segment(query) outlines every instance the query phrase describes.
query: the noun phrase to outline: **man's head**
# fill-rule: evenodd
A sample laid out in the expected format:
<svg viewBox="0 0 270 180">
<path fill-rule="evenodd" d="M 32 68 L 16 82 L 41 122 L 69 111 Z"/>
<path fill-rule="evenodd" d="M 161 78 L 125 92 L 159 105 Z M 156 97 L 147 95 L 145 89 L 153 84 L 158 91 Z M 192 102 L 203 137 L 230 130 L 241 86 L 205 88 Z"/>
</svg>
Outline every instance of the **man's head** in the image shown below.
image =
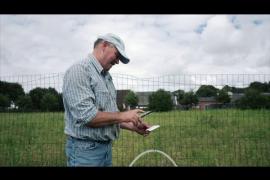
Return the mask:
<svg viewBox="0 0 270 180">
<path fill-rule="evenodd" d="M 98 39 L 95 41 L 94 46 L 94 54 L 101 64 L 103 66 L 104 70 L 108 71 L 112 66 L 119 63 L 119 59 L 122 63 L 126 64 L 129 62 L 129 58 L 127 56 L 125 52 L 125 46 L 122 40 L 117 36 L 113 34 L 110 33 L 102 36 L 98 36 Z"/>
</svg>

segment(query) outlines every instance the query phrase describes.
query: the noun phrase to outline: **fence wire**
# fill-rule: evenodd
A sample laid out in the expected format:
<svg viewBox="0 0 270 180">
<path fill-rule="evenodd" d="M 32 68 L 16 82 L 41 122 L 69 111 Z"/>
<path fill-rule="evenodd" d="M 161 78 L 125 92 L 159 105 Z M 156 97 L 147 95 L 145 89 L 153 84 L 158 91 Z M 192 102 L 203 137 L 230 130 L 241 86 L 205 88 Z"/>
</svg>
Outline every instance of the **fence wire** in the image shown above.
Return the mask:
<svg viewBox="0 0 270 180">
<path fill-rule="evenodd" d="M 164 111 L 159 109 L 143 119 L 150 125 L 160 125 L 160 127 L 145 137 L 126 130 L 122 130 L 119 137 L 113 144 L 113 166 L 129 166 L 138 155 L 149 150 L 153 150 L 166 153 L 178 166 L 270 166 L 270 74 L 204 74 L 182 75 L 168 75 L 157 77 L 140 78 L 124 74 L 112 74 L 114 84 L 117 90 L 117 102 L 119 110 L 124 111 L 133 108 L 126 103 L 125 98 L 130 90 L 134 92 L 138 98 L 138 102 L 135 108 L 151 109 L 150 97 L 161 89 L 170 96 L 171 108 Z M 0 166 L 66 166 L 64 124 L 63 106 L 61 100 L 63 73 L 41 74 L 10 76 L 0 76 L 0 111 Z M 222 102 L 212 95 L 202 96 L 196 96 L 198 101 L 189 103 L 190 99 L 183 100 L 176 91 L 181 90 L 185 93 L 192 92 L 196 95 L 203 85 L 213 87 L 218 90 L 225 89 L 231 102 Z M 135 161 L 132 166 L 174 166 L 171 161 L 160 153 L 148 153 Z M 4 88 L 8 84 L 19 84 L 24 92 L 10 88 Z M 256 92 L 249 91 L 250 87 L 257 88 Z M 53 96 L 47 95 L 52 92 Z M 217 91 L 216 96 L 221 92 Z"/>
</svg>

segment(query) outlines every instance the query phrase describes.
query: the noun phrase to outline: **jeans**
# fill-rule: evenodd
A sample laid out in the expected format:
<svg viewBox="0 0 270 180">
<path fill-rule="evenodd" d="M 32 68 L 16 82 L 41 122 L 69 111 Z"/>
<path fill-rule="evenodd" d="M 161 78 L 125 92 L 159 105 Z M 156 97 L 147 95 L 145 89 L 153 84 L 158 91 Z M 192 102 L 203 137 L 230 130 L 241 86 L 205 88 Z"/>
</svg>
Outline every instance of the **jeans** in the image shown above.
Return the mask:
<svg viewBox="0 0 270 180">
<path fill-rule="evenodd" d="M 98 142 L 96 141 L 79 139 L 68 136 L 67 139 L 66 146 L 67 166 L 71 167 L 78 166 L 112 166 L 112 141 L 104 142 Z"/>
</svg>

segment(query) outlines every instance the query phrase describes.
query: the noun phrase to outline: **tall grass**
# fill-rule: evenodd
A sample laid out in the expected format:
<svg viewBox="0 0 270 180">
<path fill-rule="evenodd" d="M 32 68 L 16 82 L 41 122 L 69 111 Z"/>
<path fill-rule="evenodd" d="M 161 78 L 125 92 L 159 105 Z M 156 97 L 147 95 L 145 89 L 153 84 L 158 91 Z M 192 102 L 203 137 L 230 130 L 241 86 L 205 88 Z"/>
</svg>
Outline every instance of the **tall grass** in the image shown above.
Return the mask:
<svg viewBox="0 0 270 180">
<path fill-rule="evenodd" d="M 148 149 L 157 149 L 166 153 L 172 157 L 178 166 L 270 166 L 270 111 L 262 110 L 248 110 L 244 111 L 236 110 L 211 110 L 207 111 L 175 111 L 163 113 L 154 113 L 144 119 L 150 124 L 159 124 L 161 127 L 146 137 L 125 131 L 124 130 L 119 140 L 115 144 L 114 149 L 115 165 L 128 165 L 138 155 Z M 133 166 L 172 166 L 172 163 L 163 155 L 156 153 L 149 153 L 139 159 Z"/>
<path fill-rule="evenodd" d="M 113 142 L 113 166 L 127 166 L 141 153 L 150 149 L 155 149 L 163 151 L 167 154 L 175 161 L 178 166 L 270 166 L 270 110 L 231 110 L 185 111 L 157 112 L 145 117 L 145 121 L 150 124 L 159 124 L 160 128 L 152 132 L 149 136 L 145 137 L 139 135 L 133 132 L 122 130 L 119 139 Z M 63 113 L 0 113 L 0 166 L 66 166 L 65 149 L 64 121 Z M 141 157 L 133 166 L 174 166 L 164 155 L 156 153 L 150 153 Z"/>
<path fill-rule="evenodd" d="M 0 113 L 0 118 L 0 166 L 61 166 L 65 165 L 64 146 L 65 136 L 63 132 L 63 113 Z"/>
</svg>

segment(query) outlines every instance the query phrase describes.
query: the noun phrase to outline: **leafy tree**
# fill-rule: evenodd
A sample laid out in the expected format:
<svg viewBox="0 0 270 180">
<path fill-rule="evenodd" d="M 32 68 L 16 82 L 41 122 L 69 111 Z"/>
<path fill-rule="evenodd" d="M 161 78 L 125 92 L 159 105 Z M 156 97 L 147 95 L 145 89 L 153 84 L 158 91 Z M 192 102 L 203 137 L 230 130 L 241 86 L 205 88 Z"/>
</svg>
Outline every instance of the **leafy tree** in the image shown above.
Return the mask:
<svg viewBox="0 0 270 180">
<path fill-rule="evenodd" d="M 42 112 L 43 111 L 57 111 L 59 107 L 59 101 L 57 96 L 49 92 L 47 92 L 42 98 L 40 104 Z"/>
<path fill-rule="evenodd" d="M 193 93 L 195 92 L 189 91 L 191 92 L 184 93 L 183 97 L 179 102 L 180 104 L 185 106 L 189 108 L 188 109 L 192 107 L 193 105 L 197 105 L 199 100 L 198 99 L 197 95 L 195 94 Z"/>
<path fill-rule="evenodd" d="M 58 106 L 59 104 L 58 110 L 60 111 L 64 111 L 64 107 L 63 100 L 62 93 L 59 93 L 58 96 Z"/>
<path fill-rule="evenodd" d="M 124 96 L 124 100 L 125 104 L 129 105 L 131 108 L 135 108 L 138 104 L 139 99 L 138 98 L 138 97 L 133 91 L 129 90 L 129 91 L 125 97 Z"/>
<path fill-rule="evenodd" d="M 64 108 L 63 109 L 62 95 L 58 93 L 55 89 L 50 87 L 48 88 L 42 88 L 38 87 L 36 88 L 31 90 L 29 93 L 30 96 L 32 101 L 34 111 L 35 110 L 41 110 L 46 111 L 51 110 L 55 111 L 59 110 L 63 110 Z M 47 94 L 49 94 L 51 95 L 57 99 L 57 103 L 51 105 L 53 106 L 49 108 L 48 109 L 46 104 L 44 101 L 47 100 L 51 101 L 52 98 L 50 97 L 51 98 L 46 97 L 44 100 L 43 97 Z M 55 104 L 57 104 L 57 108 L 56 106 Z M 43 102 L 41 102 L 42 100 L 43 99 Z M 52 102 L 54 102 L 53 100 Z"/>
<path fill-rule="evenodd" d="M 270 98 L 266 96 L 261 94 L 258 90 L 252 89 L 248 89 L 245 93 L 245 95 L 236 102 L 236 106 L 242 109 L 253 109 L 268 108 L 269 106 L 269 100 Z"/>
<path fill-rule="evenodd" d="M 155 111 L 167 111 L 172 110 L 173 106 L 173 102 L 171 98 L 171 94 L 162 89 L 160 89 L 150 95 L 149 98 L 149 109 Z"/>
<path fill-rule="evenodd" d="M 26 111 L 31 111 L 33 108 L 32 100 L 29 94 L 28 94 L 24 96 L 20 96 L 18 100 L 18 104 L 19 110 Z"/>
<path fill-rule="evenodd" d="M 29 92 L 29 96 L 30 95 L 32 101 L 33 107 L 33 109 L 37 110 L 41 110 L 41 101 L 42 97 L 46 94 L 47 91 L 46 88 L 42 88 L 38 87 L 33 89 Z"/>
<path fill-rule="evenodd" d="M 49 93 L 57 97 L 58 101 L 58 106 L 55 110 L 56 112 L 56 110 L 60 111 L 64 111 L 64 107 L 63 102 L 62 93 L 58 93 L 55 88 L 53 88 L 49 87 L 47 91 L 47 93 Z"/>
<path fill-rule="evenodd" d="M 226 85 L 220 90 L 227 92 L 232 92 L 232 87 L 231 87 L 227 85 Z"/>
<path fill-rule="evenodd" d="M 5 95 L 9 100 L 14 102 L 16 105 L 17 99 L 18 101 L 19 96 L 21 96 L 25 94 L 23 89 L 21 85 L 17 83 L 13 83 L 2 81 L 0 81 L 0 94 Z"/>
<path fill-rule="evenodd" d="M 173 92 L 173 93 L 177 98 L 177 100 L 180 104 L 180 102 L 184 97 L 185 92 L 183 90 L 179 89 L 179 90 Z"/>
<path fill-rule="evenodd" d="M 59 96 L 59 94 L 56 90 L 55 88 L 50 87 L 45 91 L 56 96 Z"/>
<path fill-rule="evenodd" d="M 230 101 L 230 96 L 229 96 L 227 91 L 223 89 L 221 90 L 219 90 L 217 95 L 216 98 L 217 102 L 223 103 L 223 104 L 231 102 Z"/>
<path fill-rule="evenodd" d="M 268 92 L 269 88 L 268 90 L 268 84 L 267 83 L 263 83 L 255 81 L 255 82 L 250 83 L 249 87 L 247 88 L 252 89 L 254 89 L 258 91 L 259 92 Z"/>
<path fill-rule="evenodd" d="M 211 85 L 203 85 L 197 90 L 196 95 L 199 97 L 214 97 L 212 96 L 216 97 L 218 90 L 218 89 Z"/>
<path fill-rule="evenodd" d="M 243 93 L 248 89 L 246 88 L 241 88 L 231 87 L 231 92 L 234 93 Z"/>
<path fill-rule="evenodd" d="M 10 106 L 10 101 L 8 97 L 8 96 L 1 94 L 0 95 L 0 110 L 3 110 Z"/>
<path fill-rule="evenodd" d="M 270 80 L 267 85 L 267 92 L 270 92 Z"/>
</svg>

